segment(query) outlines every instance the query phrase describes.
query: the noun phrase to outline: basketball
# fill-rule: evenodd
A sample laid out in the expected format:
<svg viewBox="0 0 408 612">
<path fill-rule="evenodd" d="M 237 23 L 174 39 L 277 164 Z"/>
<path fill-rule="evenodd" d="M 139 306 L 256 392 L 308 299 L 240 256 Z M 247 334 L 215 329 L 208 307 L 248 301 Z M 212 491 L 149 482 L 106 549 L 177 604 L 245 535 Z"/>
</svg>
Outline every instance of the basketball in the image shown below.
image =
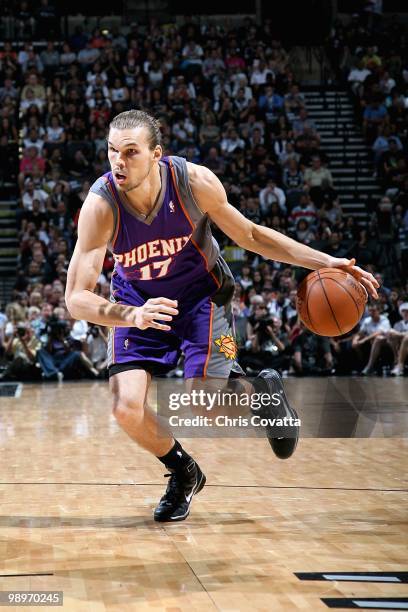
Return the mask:
<svg viewBox="0 0 408 612">
<path fill-rule="evenodd" d="M 297 308 L 300 318 L 306 327 L 317 335 L 333 337 L 342 335 L 354 328 L 363 315 L 368 296 L 364 287 L 349 273 L 337 268 L 322 268 L 311 273 L 302 281 L 297 292 Z"/>
</svg>

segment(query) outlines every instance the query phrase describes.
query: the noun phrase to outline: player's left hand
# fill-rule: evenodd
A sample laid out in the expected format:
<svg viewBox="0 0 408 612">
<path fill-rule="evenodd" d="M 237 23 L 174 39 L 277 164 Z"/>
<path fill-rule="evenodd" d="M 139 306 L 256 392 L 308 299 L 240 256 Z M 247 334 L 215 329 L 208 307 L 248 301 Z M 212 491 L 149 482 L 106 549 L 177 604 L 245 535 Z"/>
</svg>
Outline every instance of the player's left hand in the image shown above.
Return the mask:
<svg viewBox="0 0 408 612">
<path fill-rule="evenodd" d="M 355 258 L 350 259 L 333 257 L 329 267 L 336 267 L 344 270 L 351 274 L 359 282 L 364 286 L 371 297 L 378 300 L 378 294 L 376 290 L 379 286 L 378 282 L 372 274 L 355 265 L 356 261 Z"/>
</svg>

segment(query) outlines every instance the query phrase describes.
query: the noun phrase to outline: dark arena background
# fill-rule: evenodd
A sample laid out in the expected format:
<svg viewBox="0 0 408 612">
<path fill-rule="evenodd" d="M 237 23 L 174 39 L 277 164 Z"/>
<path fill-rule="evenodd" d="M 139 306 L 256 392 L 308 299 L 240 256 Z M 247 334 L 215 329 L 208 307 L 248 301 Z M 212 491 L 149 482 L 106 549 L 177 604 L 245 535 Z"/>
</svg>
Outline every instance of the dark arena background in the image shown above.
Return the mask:
<svg viewBox="0 0 408 612">
<path fill-rule="evenodd" d="M 181 0 L 117 0 L 105 11 L 97 1 L 11 0 L 0 3 L 0 488 L 0 605 L 37 610 L 39 605 L 61 606 L 68 611 L 241 611 L 408 610 L 407 454 L 408 400 L 408 3 L 396 0 L 249 1 L 192 3 Z M 233 308 L 238 361 L 247 376 L 256 377 L 264 367 L 280 371 L 288 398 L 302 419 L 297 452 L 284 462 L 275 457 L 265 436 L 225 428 L 216 435 L 201 428 L 174 432 L 206 471 L 207 485 L 194 501 L 188 521 L 173 524 L 153 522 L 152 512 L 164 490 L 163 465 L 124 434 L 112 413 L 107 371 L 108 328 L 71 318 L 64 297 L 69 263 L 76 243 L 78 219 L 92 183 L 110 169 L 106 139 L 108 125 L 115 115 L 130 109 L 144 109 L 160 120 L 164 155 L 176 155 L 211 169 L 223 183 L 229 202 L 247 218 L 335 257 L 354 258 L 380 282 L 379 300 L 369 299 L 362 319 L 350 333 L 331 338 L 315 335 L 300 322 L 296 307 L 297 287 L 309 271 L 266 259 L 237 246 L 213 224 L 212 231 L 235 278 Z M 153 380 L 149 403 L 160 412 L 157 388 L 177 390 L 183 382 L 183 357 L 165 379 Z M 94 292 L 109 300 L 114 259 L 108 250 Z M 231 346 L 221 338 L 217 346 L 227 359 Z"/>
</svg>

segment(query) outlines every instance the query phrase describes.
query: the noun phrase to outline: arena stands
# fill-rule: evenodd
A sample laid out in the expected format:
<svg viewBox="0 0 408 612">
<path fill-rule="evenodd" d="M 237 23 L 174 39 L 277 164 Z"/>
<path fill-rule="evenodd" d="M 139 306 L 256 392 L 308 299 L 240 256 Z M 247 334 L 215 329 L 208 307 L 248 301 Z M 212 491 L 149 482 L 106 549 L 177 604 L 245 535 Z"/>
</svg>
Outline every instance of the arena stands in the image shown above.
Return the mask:
<svg viewBox="0 0 408 612">
<path fill-rule="evenodd" d="M 2 106 L 0 133 L 0 179 L 9 173 L 10 148 L 17 139 L 22 150 L 15 178 L 20 193 L 16 218 L 19 244 L 17 275 L 13 295 L 0 318 L 0 330 L 4 367 L 3 378 L 61 379 L 65 377 L 104 377 L 106 330 L 70 319 L 63 296 L 68 264 L 75 242 L 75 229 L 82 204 L 93 181 L 109 169 L 105 141 L 107 127 L 112 116 L 130 108 L 146 109 L 161 120 L 165 153 L 186 157 L 190 161 L 208 166 L 223 182 L 230 202 L 252 221 L 268 226 L 322 250 L 341 256 L 356 255 L 361 264 L 379 275 L 386 272 L 378 313 L 370 309 L 365 325 L 367 333 L 338 339 L 319 339 L 300 325 L 294 304 L 296 284 L 305 272 L 267 261 L 234 246 L 214 228 L 225 256 L 237 278 L 234 306 L 242 362 L 249 373 L 255 373 L 266 363 L 293 374 L 369 373 L 385 366 L 397 373 L 404 372 L 396 341 L 390 339 L 385 318 L 392 327 L 406 320 L 408 253 L 407 95 L 408 71 L 386 28 L 380 34 L 366 29 L 362 37 L 356 35 L 362 25 L 353 20 L 349 26 L 338 24 L 327 47 L 335 72 L 348 81 L 366 140 L 373 149 L 373 165 L 385 195 L 373 209 L 367 228 L 343 213 L 330 168 L 330 160 L 321 145 L 318 129 L 309 115 L 305 99 L 283 42 L 271 38 L 267 21 L 262 28 L 249 21 L 249 27 L 202 26 L 149 23 L 106 32 L 78 29 L 64 41 L 55 33 L 53 40 L 43 42 L 50 23 L 55 30 L 55 16 L 45 10 L 46 0 L 42 16 L 23 17 L 23 1 L 14 16 L 21 21 L 25 42 L 4 44 L 0 51 L 0 99 Z M 113 261 L 108 252 L 96 291 L 107 298 Z M 401 37 L 406 34 L 393 22 L 389 27 Z M 373 337 L 380 330 L 382 346 Z"/>
</svg>

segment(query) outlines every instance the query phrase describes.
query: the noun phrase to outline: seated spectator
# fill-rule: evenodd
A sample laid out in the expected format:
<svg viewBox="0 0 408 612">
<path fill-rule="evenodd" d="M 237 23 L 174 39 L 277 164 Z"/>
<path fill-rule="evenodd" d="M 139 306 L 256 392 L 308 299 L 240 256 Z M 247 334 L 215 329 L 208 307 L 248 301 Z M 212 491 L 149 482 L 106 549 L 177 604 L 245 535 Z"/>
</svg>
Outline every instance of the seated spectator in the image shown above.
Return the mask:
<svg viewBox="0 0 408 612">
<path fill-rule="evenodd" d="M 284 107 L 288 117 L 292 122 L 299 114 L 301 109 L 305 108 L 305 100 L 304 95 L 300 93 L 298 84 L 295 84 L 290 88 L 290 92 L 284 96 Z"/>
<path fill-rule="evenodd" d="M 40 156 L 37 146 L 31 146 L 23 151 L 23 156 L 20 163 L 20 170 L 18 178 L 19 185 L 20 189 L 22 189 L 26 179 L 33 174 L 35 170 L 38 170 L 41 176 L 44 174 L 45 168 L 46 163 L 44 158 Z"/>
<path fill-rule="evenodd" d="M 304 108 L 300 109 L 298 118 L 293 122 L 293 131 L 295 138 L 301 135 L 305 134 L 306 131 L 316 137 L 318 137 L 315 122 L 309 118 L 307 110 Z"/>
<path fill-rule="evenodd" d="M 267 85 L 265 88 L 265 92 L 259 98 L 258 105 L 261 111 L 265 112 L 265 118 L 268 123 L 272 123 L 276 120 L 279 113 L 283 110 L 284 104 L 283 97 L 276 93 L 272 85 Z"/>
<path fill-rule="evenodd" d="M 310 197 L 318 209 L 322 206 L 324 194 L 324 190 L 333 186 L 333 179 L 330 170 L 323 166 L 320 157 L 313 157 L 311 167 L 306 169 L 304 176 L 305 182 L 309 190 Z"/>
<path fill-rule="evenodd" d="M 366 79 L 371 73 L 371 72 L 364 64 L 361 60 L 356 62 L 355 67 L 352 67 L 348 75 L 347 80 L 351 84 L 351 88 L 354 94 L 360 96 L 362 95 L 362 86 Z"/>
<path fill-rule="evenodd" d="M 63 45 L 62 49 L 62 53 L 60 55 L 60 65 L 63 67 L 68 67 L 74 63 L 76 61 L 77 57 L 76 53 L 72 50 L 68 42 L 64 42 Z"/>
<path fill-rule="evenodd" d="M 287 203 L 290 210 L 291 208 L 298 205 L 303 191 L 304 178 L 303 174 L 299 168 L 298 162 L 293 158 L 288 160 L 287 166 L 284 168 L 282 181 L 286 192 Z"/>
<path fill-rule="evenodd" d="M 219 127 L 215 123 L 215 119 L 210 115 L 205 118 L 203 123 L 199 131 L 199 140 L 202 150 L 207 151 L 214 146 L 218 146 L 218 143 L 220 135 L 220 131 Z"/>
<path fill-rule="evenodd" d="M 78 149 L 71 158 L 67 159 L 65 167 L 66 171 L 70 173 L 74 177 L 80 180 L 83 180 L 89 176 L 91 168 L 91 165 L 85 154 L 83 150 Z"/>
<path fill-rule="evenodd" d="M 293 142 L 287 142 L 284 147 L 284 149 L 279 155 L 279 161 L 283 166 L 287 166 L 289 164 L 290 160 L 294 160 L 298 163 L 300 159 L 300 154 L 296 151 Z"/>
<path fill-rule="evenodd" d="M 202 47 L 191 38 L 187 43 L 182 50 L 182 55 L 183 61 L 180 68 L 187 68 L 191 66 L 197 66 L 201 67 L 203 60 L 204 53 Z"/>
<path fill-rule="evenodd" d="M 371 148 L 374 154 L 374 163 L 377 168 L 384 153 L 389 150 L 389 138 L 390 130 L 388 125 L 382 127 L 381 125 L 378 129 L 378 134 Z"/>
<path fill-rule="evenodd" d="M 27 78 L 26 83 L 21 92 L 21 100 L 26 100 L 28 96 L 29 92 L 33 94 L 33 98 L 40 101 L 44 104 L 46 99 L 46 91 L 44 85 L 40 81 L 38 76 L 34 73 L 30 73 Z M 26 72 L 26 69 L 23 70 Z"/>
<path fill-rule="evenodd" d="M 382 180 L 384 189 L 393 185 L 392 180 L 398 174 L 399 168 L 399 162 L 404 159 L 404 153 L 400 148 L 396 139 L 392 137 L 388 139 L 388 146 L 381 156 L 378 163 L 378 170 L 379 178 Z"/>
<path fill-rule="evenodd" d="M 28 323 L 22 321 L 17 324 L 14 332 L 7 341 L 5 345 L 5 355 L 11 359 L 4 372 L 1 376 L 1 380 L 13 380 L 30 381 L 41 380 L 41 369 L 36 365 L 37 357 L 37 353 L 41 346 L 32 329 Z"/>
<path fill-rule="evenodd" d="M 248 79 L 245 73 L 241 73 L 238 75 L 234 75 L 234 83 L 233 88 L 231 94 L 234 99 L 242 92 L 244 98 L 246 102 L 246 107 L 250 103 L 253 98 L 252 88 L 248 84 Z"/>
<path fill-rule="evenodd" d="M 13 293 L 12 300 L 6 307 L 5 314 L 9 322 L 11 322 L 13 325 L 19 322 L 25 322 L 27 318 L 28 304 L 27 293 L 23 291 L 22 292 L 14 291 Z"/>
<path fill-rule="evenodd" d="M 3 104 L 5 99 L 8 98 L 17 101 L 18 96 L 19 92 L 18 88 L 14 86 L 13 80 L 9 78 L 5 78 L 3 83 L 0 89 L 0 104 Z"/>
<path fill-rule="evenodd" d="M 100 53 L 99 49 L 93 47 L 90 40 L 86 42 L 85 48 L 80 49 L 77 58 L 79 63 L 84 70 L 89 70 L 93 65 L 100 57 Z"/>
<path fill-rule="evenodd" d="M 13 142 L 17 142 L 18 134 L 17 129 L 13 120 L 7 117 L 2 117 L 0 124 L 0 138 L 5 137 L 9 143 Z"/>
<path fill-rule="evenodd" d="M 240 287 L 245 291 L 246 291 L 251 287 L 253 286 L 252 274 L 250 266 L 246 265 L 243 265 L 241 272 L 241 274 L 237 276 L 237 280 L 239 284 Z"/>
<path fill-rule="evenodd" d="M 311 244 L 316 238 L 316 234 L 314 230 L 309 226 L 309 222 L 304 218 L 300 218 L 297 222 L 296 226 L 295 235 L 295 239 L 300 242 L 304 244 Z"/>
<path fill-rule="evenodd" d="M 390 73 L 386 70 L 385 69 L 382 73 L 379 83 L 380 89 L 382 93 L 386 95 L 390 94 L 396 85 L 396 80 L 391 77 Z"/>
<path fill-rule="evenodd" d="M 31 203 L 31 209 L 24 209 L 24 213 L 22 215 L 22 219 L 24 219 L 29 223 L 33 223 L 38 231 L 47 220 L 47 216 L 44 211 L 41 210 L 41 201 L 38 199 L 33 199 Z"/>
<path fill-rule="evenodd" d="M 55 44 L 53 41 L 49 41 L 46 48 L 40 54 L 40 58 L 44 68 L 44 74 L 45 78 L 49 79 L 53 77 L 59 69 L 60 63 L 60 55 L 59 51 L 55 48 Z"/>
<path fill-rule="evenodd" d="M 110 90 L 110 98 L 113 104 L 114 103 L 119 101 L 123 102 L 127 102 L 130 96 L 128 88 L 125 86 L 120 78 L 115 78 L 113 86 Z"/>
<path fill-rule="evenodd" d="M 28 179 L 22 196 L 22 205 L 25 211 L 33 211 L 33 201 L 36 200 L 40 203 L 40 212 L 44 213 L 46 210 L 49 196 L 44 190 L 40 189 L 35 189 L 34 182 L 30 179 Z"/>
<path fill-rule="evenodd" d="M 369 347 L 369 353 L 368 362 L 361 373 L 367 375 L 374 373 L 374 367 L 378 359 L 386 344 L 388 333 L 390 329 L 390 324 L 387 316 L 381 313 L 378 305 L 372 304 L 369 308 L 369 316 L 363 319 L 358 332 L 353 338 L 352 345 L 361 359 L 366 358 Z"/>
<path fill-rule="evenodd" d="M 223 72 L 225 68 L 225 63 L 220 53 L 220 50 L 213 48 L 205 51 L 205 58 L 202 67 L 203 73 L 206 78 L 211 80 L 215 76 Z"/>
<path fill-rule="evenodd" d="M 282 327 L 281 321 L 278 317 L 274 317 L 269 315 L 265 304 L 263 302 L 255 305 L 254 314 L 248 318 L 247 329 L 247 340 L 245 344 L 245 349 L 241 350 L 240 355 L 240 359 L 241 367 L 250 375 L 257 375 L 260 371 L 266 367 L 270 367 L 282 369 L 288 364 L 289 360 L 286 351 L 288 340 L 287 336 Z"/>
<path fill-rule="evenodd" d="M 86 99 L 88 107 L 92 109 L 98 107 L 98 102 L 102 101 L 105 103 L 109 103 L 109 107 L 111 105 L 110 98 L 110 93 L 108 88 L 103 82 L 100 76 L 97 76 L 94 82 L 89 85 L 86 90 Z"/>
<path fill-rule="evenodd" d="M 402 318 L 402 319 L 394 324 L 393 328 L 388 331 L 388 341 L 392 348 L 394 356 L 395 364 L 391 371 L 391 375 L 400 376 L 404 375 L 404 368 L 407 361 L 408 353 L 408 302 L 404 302 L 399 307 L 399 312 Z"/>
<path fill-rule="evenodd" d="M 217 147 L 211 147 L 208 151 L 208 153 L 203 162 L 203 166 L 205 166 L 211 170 L 218 176 L 223 175 L 225 170 L 225 163 L 224 158 L 219 155 Z"/>
<path fill-rule="evenodd" d="M 100 61 L 96 61 L 88 71 L 86 77 L 87 86 L 88 85 L 100 87 L 104 86 L 108 84 L 108 76 L 103 67 Z"/>
<path fill-rule="evenodd" d="M 259 193 L 259 198 L 260 208 L 263 216 L 268 216 L 271 211 L 271 207 L 274 202 L 278 204 L 280 209 L 282 213 L 286 213 L 286 206 L 285 208 L 286 197 L 284 191 L 276 185 L 275 181 L 268 180 L 266 186 Z"/>
<path fill-rule="evenodd" d="M 382 64 L 381 58 L 377 55 L 375 51 L 375 47 L 368 47 L 366 52 L 362 59 L 361 63 L 363 67 L 367 68 L 370 70 L 375 70 L 381 66 Z"/>
<path fill-rule="evenodd" d="M 388 120 L 387 108 L 377 99 L 376 99 L 366 105 L 363 115 L 363 131 L 367 142 L 371 145 L 374 141 L 378 133 L 378 129 L 386 124 Z"/>
<path fill-rule="evenodd" d="M 92 36 L 90 40 L 92 47 L 98 49 L 102 49 L 106 46 L 108 41 L 107 40 L 106 36 L 103 34 L 99 28 L 95 28 L 93 31 Z"/>
<path fill-rule="evenodd" d="M 273 81 L 274 75 L 272 69 L 268 68 L 264 60 L 254 59 L 253 65 L 250 77 L 250 84 L 256 88 L 254 89 L 259 89 L 259 86 L 265 85 L 269 80 L 269 82 Z"/>
<path fill-rule="evenodd" d="M 325 337 L 316 335 L 311 332 L 300 322 L 300 332 L 292 342 L 293 358 L 293 364 L 294 372 L 298 375 L 317 375 L 330 373 L 333 367 L 333 357 L 330 348 L 329 339 Z"/>
<path fill-rule="evenodd" d="M 47 126 L 45 139 L 46 143 L 46 148 L 49 149 L 57 145 L 61 146 L 65 143 L 66 137 L 64 128 L 60 121 L 58 115 L 52 115 L 50 119 L 50 124 Z"/>
<path fill-rule="evenodd" d="M 41 114 L 45 104 L 45 100 L 40 98 L 36 98 L 33 88 L 29 87 L 26 92 L 26 97 L 23 99 L 21 99 L 20 106 L 20 113 L 24 113 L 29 110 L 33 107 L 36 107 Z"/>
<path fill-rule="evenodd" d="M 44 140 L 40 138 L 40 137 L 36 128 L 31 128 L 28 133 L 27 137 L 23 140 L 23 144 L 26 149 L 28 149 L 31 147 L 36 147 L 40 156 L 41 156 L 44 145 Z"/>
<path fill-rule="evenodd" d="M 51 224 L 58 228 L 60 235 L 68 239 L 70 238 L 74 225 L 73 221 L 70 216 L 67 210 L 65 201 L 60 200 L 57 205 L 56 211 L 51 214 L 49 218 Z"/>
<path fill-rule="evenodd" d="M 289 220 L 293 227 L 295 227 L 300 219 L 306 220 L 312 226 L 316 224 L 317 220 L 317 215 L 316 208 L 310 198 L 309 194 L 303 192 L 300 198 L 299 205 L 294 207 L 290 215 Z"/>
</svg>

